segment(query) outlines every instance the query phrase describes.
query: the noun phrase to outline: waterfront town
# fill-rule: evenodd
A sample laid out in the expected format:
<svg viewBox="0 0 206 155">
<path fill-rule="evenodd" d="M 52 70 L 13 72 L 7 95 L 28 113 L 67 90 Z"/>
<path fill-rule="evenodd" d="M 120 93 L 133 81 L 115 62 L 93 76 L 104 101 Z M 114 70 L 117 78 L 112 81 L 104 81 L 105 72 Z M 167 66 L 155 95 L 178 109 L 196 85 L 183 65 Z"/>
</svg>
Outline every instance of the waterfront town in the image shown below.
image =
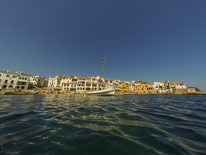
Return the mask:
<svg viewBox="0 0 206 155">
<path fill-rule="evenodd" d="M 140 81 L 141 80 L 127 82 L 127 81 L 118 80 L 112 79 L 105 79 L 98 76 L 94 77 L 88 77 L 66 76 L 62 76 L 58 75 L 54 77 L 49 77 L 49 79 L 43 76 L 36 75 L 34 76 L 24 73 L 20 71 L 14 73 L 8 71 L 0 71 L 0 88 L 1 92 L 8 90 L 18 90 L 25 91 L 34 90 L 39 91 L 39 94 L 82 94 L 89 91 L 104 90 L 113 87 L 116 94 L 206 94 L 197 88 L 193 87 L 188 87 L 182 82 L 161 81 L 153 82 L 155 83 Z"/>
</svg>

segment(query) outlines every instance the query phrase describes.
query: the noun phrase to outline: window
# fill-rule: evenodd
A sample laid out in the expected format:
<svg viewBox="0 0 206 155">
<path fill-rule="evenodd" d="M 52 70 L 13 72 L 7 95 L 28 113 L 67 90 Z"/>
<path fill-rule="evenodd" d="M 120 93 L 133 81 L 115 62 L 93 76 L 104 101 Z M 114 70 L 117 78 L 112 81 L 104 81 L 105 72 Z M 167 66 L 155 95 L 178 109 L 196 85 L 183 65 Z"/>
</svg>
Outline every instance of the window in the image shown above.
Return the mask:
<svg viewBox="0 0 206 155">
<path fill-rule="evenodd" d="M 27 80 L 27 78 L 24 79 Z"/>
<path fill-rule="evenodd" d="M 12 78 L 15 78 L 15 76 L 12 76 Z"/>
<path fill-rule="evenodd" d="M 74 87 L 76 87 L 76 84 L 74 84 Z"/>
<path fill-rule="evenodd" d="M 0 76 L 1 78 L 1 73 Z"/>
<path fill-rule="evenodd" d="M 21 77 L 18 78 L 21 79 Z"/>
<path fill-rule="evenodd" d="M 14 80 L 11 80 L 11 84 L 13 84 Z"/>
<path fill-rule="evenodd" d="M 7 83 L 9 81 L 7 80 L 6 79 L 4 83 Z"/>
<path fill-rule="evenodd" d="M 22 77 L 22 80 L 24 80 L 24 77 Z"/>
<path fill-rule="evenodd" d="M 73 87 L 73 84 L 71 84 L 71 87 Z"/>
<path fill-rule="evenodd" d="M 8 77 L 10 77 L 10 75 L 5 76 Z"/>
</svg>

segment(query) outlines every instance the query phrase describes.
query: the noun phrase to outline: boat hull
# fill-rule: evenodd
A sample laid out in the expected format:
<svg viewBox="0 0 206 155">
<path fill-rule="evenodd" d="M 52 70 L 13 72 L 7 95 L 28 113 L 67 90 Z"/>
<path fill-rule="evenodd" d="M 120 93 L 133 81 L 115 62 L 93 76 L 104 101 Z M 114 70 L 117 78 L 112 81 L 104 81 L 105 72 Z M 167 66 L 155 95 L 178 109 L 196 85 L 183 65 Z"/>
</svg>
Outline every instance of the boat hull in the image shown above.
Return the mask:
<svg viewBox="0 0 206 155">
<path fill-rule="evenodd" d="M 103 90 L 88 92 L 85 93 L 88 95 L 92 95 L 105 96 L 114 96 L 115 92 L 115 90 L 114 89 L 110 89 L 108 90 Z"/>
</svg>

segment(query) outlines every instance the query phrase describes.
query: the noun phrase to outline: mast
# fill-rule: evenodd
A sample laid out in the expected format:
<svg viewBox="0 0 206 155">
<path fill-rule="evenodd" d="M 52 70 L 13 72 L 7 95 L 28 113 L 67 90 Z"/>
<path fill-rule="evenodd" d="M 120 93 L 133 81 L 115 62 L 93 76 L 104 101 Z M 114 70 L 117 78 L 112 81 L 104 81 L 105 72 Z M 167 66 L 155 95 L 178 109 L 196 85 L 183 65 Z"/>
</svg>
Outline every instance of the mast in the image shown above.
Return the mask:
<svg viewBox="0 0 206 155">
<path fill-rule="evenodd" d="M 102 77 L 104 65 L 106 54 L 103 55 L 105 56 L 101 58 L 103 61 L 102 69 L 101 74 L 101 79 Z"/>
</svg>

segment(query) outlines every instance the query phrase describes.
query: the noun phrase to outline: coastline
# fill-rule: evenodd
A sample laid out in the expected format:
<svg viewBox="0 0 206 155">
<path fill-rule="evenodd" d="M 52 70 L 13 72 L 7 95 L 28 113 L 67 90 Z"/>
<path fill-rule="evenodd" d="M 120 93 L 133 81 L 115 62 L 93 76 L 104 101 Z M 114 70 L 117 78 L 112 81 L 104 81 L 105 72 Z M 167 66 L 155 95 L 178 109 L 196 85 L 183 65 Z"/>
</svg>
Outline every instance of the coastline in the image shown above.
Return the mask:
<svg viewBox="0 0 206 155">
<path fill-rule="evenodd" d="M 115 96 L 124 95 L 206 95 L 206 93 L 204 92 L 198 91 L 200 92 L 190 92 L 183 90 L 179 90 L 177 91 L 176 91 L 172 93 L 170 92 L 166 93 L 162 93 L 154 91 L 147 91 L 143 92 L 145 91 L 137 92 L 115 92 Z M 70 95 L 68 96 L 73 95 L 88 95 L 84 92 L 82 93 L 72 92 L 59 92 L 57 91 L 52 93 L 50 92 L 40 91 L 37 95 Z M 6 95 L 5 92 L 16 92 L 14 91 L 0 91 L 0 95 Z M 32 90 L 28 90 L 25 92 L 29 92 L 26 94 L 20 94 L 23 95 L 32 95 L 34 94 L 30 94 L 28 93 L 33 91 Z M 21 95 L 19 94 L 13 94 L 16 95 Z"/>
<path fill-rule="evenodd" d="M 140 94 L 136 93 L 118 93 L 113 96 L 129 95 L 206 95 L 206 93 L 202 92 L 200 93 L 189 93 L 179 94 L 173 93 L 175 94 L 165 93 L 144 93 Z M 69 95 L 67 96 L 74 95 L 79 95 L 83 96 L 84 95 L 88 95 L 86 94 L 79 94 L 75 93 L 77 94 L 73 93 L 59 93 L 61 94 L 55 93 L 41 93 L 36 95 Z M 4 95 L 6 94 L 1 94 L 0 92 L 0 95 Z M 24 95 L 28 95 L 27 94 L 24 94 Z M 29 95 L 30 95 L 32 94 L 28 94 Z"/>
</svg>

